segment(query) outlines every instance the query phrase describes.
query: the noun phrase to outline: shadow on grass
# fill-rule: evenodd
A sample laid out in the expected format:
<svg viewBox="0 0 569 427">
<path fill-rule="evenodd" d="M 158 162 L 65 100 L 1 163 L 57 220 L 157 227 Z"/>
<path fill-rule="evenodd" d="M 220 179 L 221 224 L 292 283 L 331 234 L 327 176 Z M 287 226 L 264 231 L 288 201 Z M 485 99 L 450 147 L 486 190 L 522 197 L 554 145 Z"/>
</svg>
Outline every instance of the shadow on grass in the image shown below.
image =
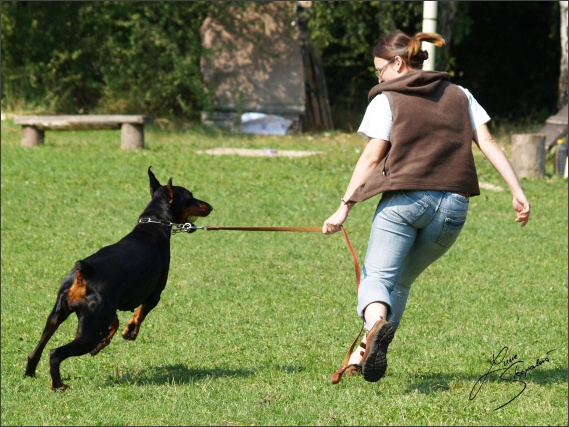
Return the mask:
<svg viewBox="0 0 569 427">
<path fill-rule="evenodd" d="M 175 384 L 191 384 L 220 378 L 231 377 L 239 377 L 246 378 L 255 373 L 252 370 L 212 368 L 193 368 L 180 364 L 173 365 L 157 366 L 140 369 L 132 369 L 121 370 L 117 369 L 113 375 L 107 378 L 106 385 L 128 384 L 137 385 L 156 384 L 154 385 Z"/>
<path fill-rule="evenodd" d="M 162 385 L 167 384 L 174 385 L 193 384 L 206 381 L 210 381 L 222 378 L 247 378 L 267 368 L 278 372 L 291 373 L 298 373 L 302 371 L 302 367 L 289 365 L 283 366 L 259 367 L 261 368 L 253 370 L 247 369 L 199 368 L 193 368 L 180 364 L 159 366 L 140 369 L 131 369 L 121 370 L 117 369 L 114 374 L 108 377 L 105 384 L 107 386 L 130 384 L 131 385 Z"/>
<path fill-rule="evenodd" d="M 537 370 L 528 373 L 526 377 L 516 377 L 513 371 L 505 373 L 501 379 L 502 371 L 498 372 L 494 372 L 486 376 L 487 372 L 480 372 L 480 375 L 476 374 L 456 373 L 437 373 L 421 374 L 420 379 L 409 384 L 406 389 L 406 393 L 418 392 L 427 395 L 434 394 L 446 391 L 450 389 L 449 382 L 460 381 L 464 381 L 472 384 L 473 388 L 480 380 L 485 383 L 502 384 L 511 384 L 515 380 L 524 382 L 528 384 L 549 385 L 558 382 L 567 382 L 567 370 L 561 366 L 556 368 Z"/>
</svg>

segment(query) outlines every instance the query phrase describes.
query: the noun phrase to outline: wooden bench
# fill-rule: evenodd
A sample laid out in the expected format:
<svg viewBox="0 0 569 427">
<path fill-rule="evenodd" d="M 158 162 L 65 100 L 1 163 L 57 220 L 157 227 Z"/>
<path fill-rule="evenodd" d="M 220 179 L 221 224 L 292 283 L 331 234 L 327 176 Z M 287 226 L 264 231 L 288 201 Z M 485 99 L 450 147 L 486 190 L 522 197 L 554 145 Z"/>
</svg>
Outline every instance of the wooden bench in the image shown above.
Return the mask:
<svg viewBox="0 0 569 427">
<path fill-rule="evenodd" d="M 45 133 L 46 130 L 96 130 L 121 129 L 121 149 L 136 149 L 144 147 L 144 125 L 153 122 L 153 118 L 148 116 L 136 115 L 54 115 L 52 116 L 24 116 L 14 117 L 14 124 L 22 125 L 22 133 L 21 146 L 33 147 L 44 143 Z"/>
</svg>

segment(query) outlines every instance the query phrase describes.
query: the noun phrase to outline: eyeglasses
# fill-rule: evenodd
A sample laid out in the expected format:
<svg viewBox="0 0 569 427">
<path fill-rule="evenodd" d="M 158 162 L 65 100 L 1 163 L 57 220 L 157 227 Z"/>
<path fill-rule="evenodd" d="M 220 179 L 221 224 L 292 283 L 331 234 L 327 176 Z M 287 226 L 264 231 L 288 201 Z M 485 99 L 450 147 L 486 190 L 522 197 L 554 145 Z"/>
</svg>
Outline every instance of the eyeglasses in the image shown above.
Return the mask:
<svg viewBox="0 0 569 427">
<path fill-rule="evenodd" d="M 376 75 L 378 79 L 379 77 L 380 79 L 381 75 L 388 65 L 393 61 L 394 57 L 392 57 L 383 67 L 378 70 L 375 71 L 375 75 Z"/>
</svg>

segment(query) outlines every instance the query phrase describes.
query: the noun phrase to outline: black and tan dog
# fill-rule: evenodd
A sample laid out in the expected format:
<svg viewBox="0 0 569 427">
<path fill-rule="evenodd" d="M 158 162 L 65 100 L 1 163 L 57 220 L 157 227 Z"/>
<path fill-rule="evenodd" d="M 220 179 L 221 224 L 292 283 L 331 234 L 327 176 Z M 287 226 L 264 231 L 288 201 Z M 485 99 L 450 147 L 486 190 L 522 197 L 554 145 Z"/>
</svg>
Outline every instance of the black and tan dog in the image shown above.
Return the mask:
<svg viewBox="0 0 569 427">
<path fill-rule="evenodd" d="M 64 390 L 69 387 L 61 380 L 60 365 L 66 358 L 90 353 L 95 355 L 109 344 L 119 325 L 117 310 L 126 311 L 138 308 L 122 333 L 123 339 L 136 340 L 142 322 L 150 311 L 157 305 L 168 278 L 170 255 L 171 224 L 184 223 L 191 217 L 206 217 L 213 208 L 207 203 L 193 197 L 191 192 L 181 186 L 173 186 L 171 177 L 166 186 L 161 185 L 149 168 L 148 172 L 150 183 L 151 200 L 139 218 L 139 222 L 130 233 L 115 244 L 104 247 L 89 257 L 76 262 L 75 266 L 61 282 L 55 305 L 48 317 L 44 331 L 36 348 L 28 357 L 26 375 L 33 377 L 45 346 L 58 327 L 71 313 L 76 312 L 78 319 L 77 333 L 73 341 L 50 351 L 51 389 Z"/>
</svg>

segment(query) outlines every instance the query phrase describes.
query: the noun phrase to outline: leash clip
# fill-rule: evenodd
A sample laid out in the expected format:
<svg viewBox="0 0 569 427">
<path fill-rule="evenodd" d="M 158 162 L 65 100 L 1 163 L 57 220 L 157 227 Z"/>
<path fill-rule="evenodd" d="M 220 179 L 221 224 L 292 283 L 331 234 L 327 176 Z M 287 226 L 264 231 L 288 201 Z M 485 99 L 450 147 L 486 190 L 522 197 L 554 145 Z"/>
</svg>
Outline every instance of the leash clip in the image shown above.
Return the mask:
<svg viewBox="0 0 569 427">
<path fill-rule="evenodd" d="M 183 224 L 177 224 L 178 231 L 182 232 L 186 232 L 190 233 L 196 230 L 194 224 L 190 223 L 185 223 Z"/>
<path fill-rule="evenodd" d="M 182 224 L 172 224 L 177 226 L 177 230 L 173 230 L 173 233 L 180 232 L 194 233 L 197 229 L 206 229 L 206 226 L 196 226 L 195 224 L 191 223 L 186 223 Z"/>
</svg>

